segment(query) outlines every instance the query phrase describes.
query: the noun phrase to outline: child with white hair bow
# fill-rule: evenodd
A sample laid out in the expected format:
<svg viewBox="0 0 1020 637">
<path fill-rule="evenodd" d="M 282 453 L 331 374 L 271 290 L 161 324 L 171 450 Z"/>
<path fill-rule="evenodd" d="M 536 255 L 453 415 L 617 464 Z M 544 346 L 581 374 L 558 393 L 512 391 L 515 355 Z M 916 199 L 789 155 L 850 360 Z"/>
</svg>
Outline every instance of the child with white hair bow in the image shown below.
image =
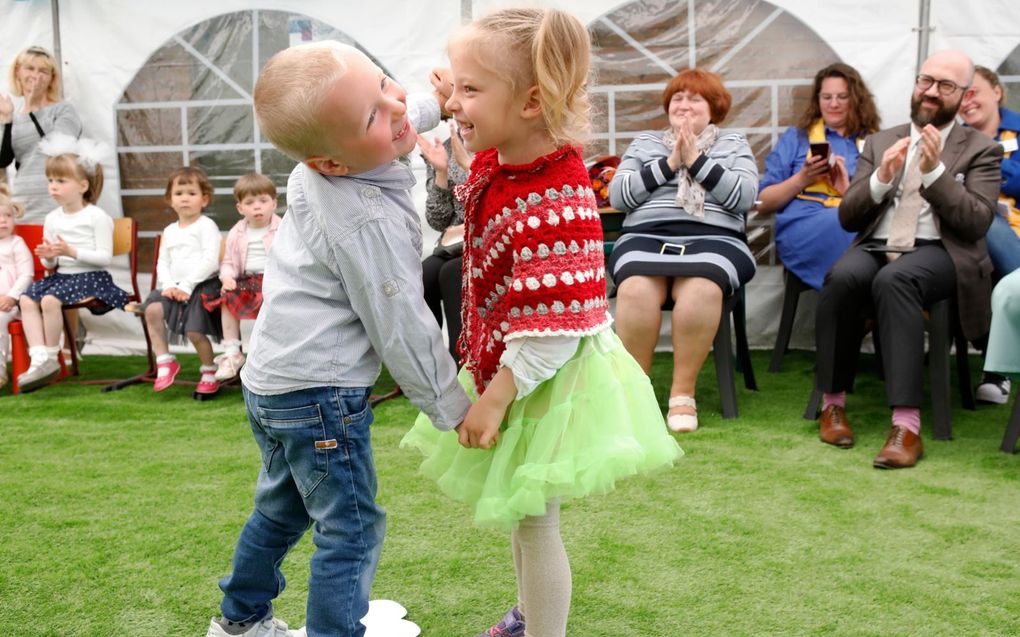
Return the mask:
<svg viewBox="0 0 1020 637">
<path fill-rule="evenodd" d="M 32 284 L 19 300 L 31 361 L 29 369 L 17 377 L 21 392 L 33 391 L 47 384 L 59 375 L 59 342 L 63 320 L 62 305 L 93 297 L 102 302 L 103 306 L 90 310 L 95 314 L 102 314 L 116 308 L 123 308 L 129 298 L 127 293 L 115 285 L 109 273 L 103 269 L 112 262 L 113 234 L 113 219 L 95 204 L 101 192 L 103 182 L 102 159 L 108 155 L 108 147 L 97 141 L 53 133 L 40 142 L 40 150 L 48 156 L 45 167 L 50 195 L 59 206 L 45 217 L 43 242 L 34 250 L 44 265 L 54 273 Z"/>
</svg>

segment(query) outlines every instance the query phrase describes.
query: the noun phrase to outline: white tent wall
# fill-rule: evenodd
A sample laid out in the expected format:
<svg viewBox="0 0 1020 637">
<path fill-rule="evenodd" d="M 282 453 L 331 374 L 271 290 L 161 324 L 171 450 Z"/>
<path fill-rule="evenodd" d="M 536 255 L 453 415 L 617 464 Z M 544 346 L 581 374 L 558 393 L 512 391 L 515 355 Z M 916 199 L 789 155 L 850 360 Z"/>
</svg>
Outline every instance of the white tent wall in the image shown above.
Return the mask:
<svg viewBox="0 0 1020 637">
<path fill-rule="evenodd" d="M 219 1 L 180 0 L 166 5 L 132 0 L 105 0 L 101 2 L 65 2 L 58 4 L 65 94 L 80 112 L 87 134 L 113 144 L 116 140 L 114 109 L 128 84 L 153 52 L 183 29 L 219 14 L 256 9 L 289 11 L 306 15 L 342 30 L 372 54 L 409 90 L 425 90 L 429 69 L 445 59 L 446 35 L 459 23 L 465 8 L 476 15 L 507 3 L 501 0 L 378 0 L 367 2 L 315 0 Z M 865 77 L 876 98 L 885 125 L 893 125 L 907 120 L 909 91 L 917 66 L 919 1 L 835 1 L 820 6 L 816 0 L 776 0 L 769 3 L 797 18 Z M 968 3 L 930 0 L 930 51 L 953 46 L 969 52 L 977 62 L 995 68 L 1020 42 L 1014 25 L 1020 24 L 1020 3 L 1013 0 L 982 0 Z M 0 0 L 0 91 L 7 91 L 7 69 L 17 51 L 35 43 L 53 49 L 52 0 Z M 763 266 L 749 287 L 749 333 L 754 347 L 772 347 L 782 296 L 781 268 Z M 140 352 L 143 345 L 137 320 L 118 312 L 87 322 L 92 338 L 91 352 Z M 567 8 L 588 24 L 611 11 L 632 3 L 606 0 L 542 3 Z M 812 348 L 814 295 L 804 295 L 792 346 Z M 117 165 L 108 166 L 106 190 L 99 204 L 116 217 L 122 213 Z M 422 178 L 414 194 L 420 205 L 424 201 Z M 418 173 L 423 178 L 422 162 L 415 160 Z M 434 235 L 426 228 L 426 246 Z M 701 0 L 687 0 L 691 10 Z"/>
</svg>

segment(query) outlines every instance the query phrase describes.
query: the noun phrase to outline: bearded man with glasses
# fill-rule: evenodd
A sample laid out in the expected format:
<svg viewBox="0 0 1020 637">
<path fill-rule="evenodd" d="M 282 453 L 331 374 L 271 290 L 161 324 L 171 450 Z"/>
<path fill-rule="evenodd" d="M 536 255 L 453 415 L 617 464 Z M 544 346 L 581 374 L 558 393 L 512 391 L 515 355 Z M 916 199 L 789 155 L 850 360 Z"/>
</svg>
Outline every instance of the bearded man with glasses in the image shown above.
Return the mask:
<svg viewBox="0 0 1020 637">
<path fill-rule="evenodd" d="M 853 383 L 862 332 L 862 308 L 866 308 L 877 320 L 892 426 L 885 444 L 873 462 L 876 468 L 912 468 L 923 454 L 919 410 L 923 397 L 924 323 L 922 312 L 936 302 L 956 296 L 961 327 L 969 341 L 982 337 L 989 329 L 992 266 L 983 240 L 994 216 L 1000 181 L 1001 148 L 981 132 L 955 124 L 955 117 L 975 72 L 971 60 L 958 50 L 937 51 L 923 63 L 911 96 L 911 123 L 878 132 L 867 138 L 853 179 L 839 207 L 840 224 L 847 230 L 858 233 L 857 239 L 827 274 L 819 300 L 816 329 L 817 360 L 815 386 L 823 392 L 820 439 L 843 449 L 854 445 L 853 432 L 846 417 L 845 396 Z"/>
</svg>

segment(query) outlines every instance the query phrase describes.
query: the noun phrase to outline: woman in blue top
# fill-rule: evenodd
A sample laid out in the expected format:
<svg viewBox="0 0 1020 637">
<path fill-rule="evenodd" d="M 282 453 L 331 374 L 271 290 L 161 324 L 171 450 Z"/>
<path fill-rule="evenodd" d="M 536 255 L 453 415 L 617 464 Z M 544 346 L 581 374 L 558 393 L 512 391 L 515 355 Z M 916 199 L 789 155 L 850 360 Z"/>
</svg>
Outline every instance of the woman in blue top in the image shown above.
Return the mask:
<svg viewBox="0 0 1020 637">
<path fill-rule="evenodd" d="M 787 270 L 815 289 L 820 289 L 827 271 L 849 246 L 854 236 L 840 226 L 837 211 L 841 197 L 855 171 L 860 150 L 867 135 L 879 129 L 880 121 L 872 95 L 856 70 L 846 64 L 835 63 L 820 70 L 815 76 L 811 100 L 796 125 L 786 131 L 766 160 L 766 173 L 760 184 L 758 211 L 763 214 L 778 212 L 775 224 L 775 241 L 780 259 Z M 828 143 L 826 154 L 811 151 L 811 145 Z"/>
<path fill-rule="evenodd" d="M 971 86 L 964 95 L 960 110 L 960 116 L 966 124 L 993 138 L 1001 144 L 1004 152 L 1001 167 L 1002 181 L 998 211 L 986 236 L 988 252 L 995 268 L 995 278 L 1003 278 L 1020 269 L 1020 213 L 1017 203 L 1020 198 L 1020 151 L 1018 147 L 1018 134 L 1020 130 L 1020 114 L 1002 107 L 1006 97 L 1005 88 L 993 70 L 977 65 Z M 985 372 L 976 390 L 976 397 L 979 401 L 1000 404 L 1008 402 L 1010 388 L 1010 379 L 998 372 L 1015 371 L 1020 364 L 1020 355 L 1013 344 L 1020 338 L 1020 324 L 1017 320 L 1019 303 L 1014 295 L 1020 288 L 1015 275 L 996 284 L 993 297 L 992 335 L 985 350 L 986 354 Z"/>
</svg>

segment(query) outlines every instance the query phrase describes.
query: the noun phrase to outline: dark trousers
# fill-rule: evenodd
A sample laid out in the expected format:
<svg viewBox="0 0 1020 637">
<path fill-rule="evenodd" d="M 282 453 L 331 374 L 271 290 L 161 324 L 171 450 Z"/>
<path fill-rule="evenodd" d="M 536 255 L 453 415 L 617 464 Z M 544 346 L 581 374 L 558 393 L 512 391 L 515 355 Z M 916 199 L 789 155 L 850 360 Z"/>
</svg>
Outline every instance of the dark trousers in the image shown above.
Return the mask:
<svg viewBox="0 0 1020 637">
<path fill-rule="evenodd" d="M 461 331 L 461 268 L 462 260 L 460 256 L 449 258 L 429 254 L 422 262 L 425 301 L 441 328 L 444 324 L 444 315 L 449 341 L 449 351 L 454 360 L 460 365 L 456 344 Z"/>
<path fill-rule="evenodd" d="M 889 407 L 920 407 L 923 401 L 923 367 L 925 335 L 922 309 L 955 293 L 956 275 L 952 260 L 940 242 L 920 241 L 915 252 L 905 254 L 890 264 L 884 253 L 870 253 L 863 249 L 871 245 L 883 245 L 872 242 L 853 247 L 839 259 L 827 275 L 820 295 L 816 320 L 816 386 L 828 394 L 852 389 L 863 333 L 863 318 L 868 311 L 874 312 L 881 349 Z"/>
</svg>

